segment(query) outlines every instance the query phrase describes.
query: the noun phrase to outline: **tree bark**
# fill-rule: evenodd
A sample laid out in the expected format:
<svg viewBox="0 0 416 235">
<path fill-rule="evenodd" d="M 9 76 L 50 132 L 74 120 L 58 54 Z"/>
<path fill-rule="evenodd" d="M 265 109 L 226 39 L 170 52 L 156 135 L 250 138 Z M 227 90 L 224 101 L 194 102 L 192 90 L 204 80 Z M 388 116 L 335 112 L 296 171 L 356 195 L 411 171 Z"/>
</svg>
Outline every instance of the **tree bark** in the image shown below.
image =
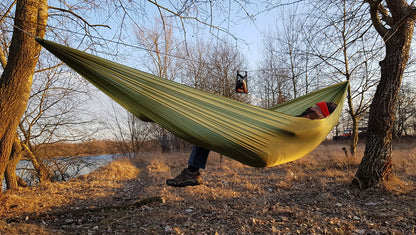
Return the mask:
<svg viewBox="0 0 416 235">
<path fill-rule="evenodd" d="M 393 26 L 390 30 L 385 30 L 373 19 L 374 26 L 383 38 L 385 42 L 386 52 L 385 58 L 380 62 L 381 72 L 381 78 L 379 83 L 372 103 L 370 107 L 370 112 L 365 152 L 362 160 L 356 173 L 356 177 L 353 179 L 352 184 L 362 189 L 366 189 L 375 185 L 381 181 L 388 180 L 392 170 L 392 159 L 391 155 L 392 149 L 392 137 L 393 125 L 395 118 L 396 105 L 399 91 L 404 70 L 409 57 L 409 53 L 413 32 L 413 26 L 415 22 L 414 13 L 410 12 L 410 8 L 404 9 L 404 3 L 401 1 L 395 1 L 391 0 L 387 2 L 392 12 L 392 19 L 397 27 Z"/>
<path fill-rule="evenodd" d="M 17 165 L 22 157 L 23 149 L 21 145 L 20 140 L 17 134 L 16 133 L 14 142 L 12 147 L 12 151 L 10 157 L 9 162 L 6 168 L 5 175 L 7 189 L 17 190 L 19 185 L 18 180 L 18 176 L 16 175 L 16 171 Z"/>
<path fill-rule="evenodd" d="M 14 29 L 11 44 L 9 50 L 8 62 L 0 78 L 0 172 L 0 186 L 2 186 L 4 175 L 10 156 L 12 147 L 19 122 L 25 110 L 30 93 L 34 71 L 38 58 L 39 53 L 41 48 L 32 37 L 20 30 Z M 47 0 L 19 0 L 16 4 L 15 20 L 14 25 L 18 28 L 23 30 L 35 36 L 44 37 L 47 17 Z"/>
<path fill-rule="evenodd" d="M 355 157 L 356 152 L 358 143 L 358 122 L 357 115 L 354 110 L 352 96 L 351 87 L 349 86 L 347 90 L 347 100 L 349 108 L 349 113 L 352 120 L 352 127 L 353 131 L 351 136 L 350 147 L 350 151 L 351 157 Z M 346 73 L 347 80 L 350 81 L 350 77 L 349 73 Z M 346 63 L 346 69 L 348 72 L 348 63 Z M 347 57 L 345 55 L 345 61 L 347 61 Z"/>
<path fill-rule="evenodd" d="M 353 124 L 352 123 L 353 131 L 351 136 L 350 147 L 350 151 L 351 157 L 355 157 L 357 149 L 359 137 L 358 134 L 358 124 L 357 117 L 355 114 L 352 118 Z"/>
<path fill-rule="evenodd" d="M 34 153 L 33 153 L 29 147 L 29 146 L 24 143 L 21 144 L 26 153 L 26 155 L 31 162 L 36 172 L 36 174 L 39 180 L 39 182 L 50 181 L 52 177 L 52 175 L 48 168 L 46 167 L 45 166 L 41 160 L 37 158 Z"/>
<path fill-rule="evenodd" d="M 162 131 L 162 135 L 160 140 L 160 144 L 162 152 L 163 153 L 169 153 L 170 151 L 170 147 L 169 142 L 168 133 L 164 128 Z"/>
</svg>

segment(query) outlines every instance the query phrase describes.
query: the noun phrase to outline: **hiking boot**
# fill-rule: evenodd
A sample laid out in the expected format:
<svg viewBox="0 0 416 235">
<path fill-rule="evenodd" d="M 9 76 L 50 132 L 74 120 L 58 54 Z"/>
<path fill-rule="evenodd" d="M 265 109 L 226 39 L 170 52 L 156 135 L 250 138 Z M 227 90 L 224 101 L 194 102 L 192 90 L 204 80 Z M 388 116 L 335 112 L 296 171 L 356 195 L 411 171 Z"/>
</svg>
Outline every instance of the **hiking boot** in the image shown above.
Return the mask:
<svg viewBox="0 0 416 235">
<path fill-rule="evenodd" d="M 194 186 L 202 184 L 202 179 L 199 171 L 193 172 L 192 172 L 187 168 L 185 168 L 179 175 L 172 179 L 167 179 L 166 182 L 167 185 L 175 187 L 179 187 Z"/>
</svg>

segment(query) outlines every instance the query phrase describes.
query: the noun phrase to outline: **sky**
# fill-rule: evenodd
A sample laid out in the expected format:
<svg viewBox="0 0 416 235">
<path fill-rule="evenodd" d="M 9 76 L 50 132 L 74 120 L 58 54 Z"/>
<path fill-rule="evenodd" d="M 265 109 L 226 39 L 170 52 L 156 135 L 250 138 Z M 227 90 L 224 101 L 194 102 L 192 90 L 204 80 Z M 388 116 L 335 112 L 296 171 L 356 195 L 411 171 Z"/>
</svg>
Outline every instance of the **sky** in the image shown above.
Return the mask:
<svg viewBox="0 0 416 235">
<path fill-rule="evenodd" d="M 237 42 L 237 48 L 241 50 L 248 60 L 249 66 L 249 70 L 257 69 L 257 64 L 262 58 L 261 54 L 263 50 L 263 41 L 266 33 L 271 30 L 271 22 L 274 22 L 273 16 L 268 15 L 266 16 L 259 17 L 253 22 L 247 22 L 236 25 L 231 29 L 232 33 L 242 40 L 241 42 Z"/>
<path fill-rule="evenodd" d="M 250 18 L 243 12 L 235 12 L 238 14 L 233 17 L 232 13 L 230 14 L 232 17 L 219 25 L 230 32 L 229 38 L 231 42 L 234 42 L 237 49 L 245 55 L 248 61 L 249 70 L 253 70 L 257 69 L 258 64 L 262 56 L 264 36 L 271 30 L 276 30 L 276 22 L 281 11 L 282 11 L 283 7 L 269 10 Z M 246 9 L 252 13 L 263 10 L 257 9 Z M 221 36 L 227 36 L 225 33 Z"/>
<path fill-rule="evenodd" d="M 271 1 L 271 3 L 259 3 L 262 1 L 241 1 L 242 5 L 238 4 L 240 1 L 229 0 L 229 1 L 214 2 L 214 7 L 211 12 L 210 6 L 207 1 L 205 7 L 203 1 L 196 3 L 199 5 L 198 16 L 201 20 L 229 31 L 229 34 L 222 32 L 219 33 L 211 29 L 219 38 L 226 38 L 235 45 L 237 49 L 245 55 L 248 63 L 248 70 L 256 70 L 263 50 L 264 35 L 271 30 L 275 30 L 279 26 L 276 22 L 282 11 L 295 5 L 278 4 L 282 1 Z M 97 13 L 92 14 L 93 11 L 87 8 L 84 10 L 77 10 L 77 13 L 86 18 L 91 25 L 107 25 L 110 27 L 96 27 L 90 30 L 92 34 L 102 39 L 103 45 L 107 44 L 108 48 L 102 47 L 99 55 L 137 68 L 134 64 L 137 64 L 137 47 L 137 39 L 134 32 L 134 27 L 142 27 L 151 28 L 156 25 L 156 20 L 160 20 L 160 13 L 156 7 L 148 1 L 135 0 L 137 1 L 130 1 L 123 6 L 129 14 L 123 16 L 121 8 L 122 1 L 114 3 L 110 2 L 108 7 L 104 7 Z M 195 19 L 184 20 L 186 31 L 186 40 L 191 41 L 196 38 L 211 41 L 218 40 L 209 33 L 210 27 L 201 23 L 197 23 Z M 182 23 L 179 17 L 169 15 L 170 13 L 164 12 L 166 19 L 176 21 L 177 33 L 179 40 L 184 40 L 182 27 Z M 80 27 L 76 36 L 78 41 L 85 40 L 85 33 L 84 28 Z M 158 1 L 173 10 L 176 6 L 172 6 L 177 3 L 174 1 Z M 122 27 L 124 31 L 122 37 L 123 44 L 116 45 L 110 41 L 119 42 L 118 36 L 121 35 L 120 30 Z M 51 6 L 65 8 L 60 1 L 51 0 Z M 48 24 L 55 25 L 60 25 L 60 22 L 53 22 L 54 17 L 50 17 Z M 68 29 L 62 25 L 62 34 L 72 33 Z M 51 10 L 51 12 L 58 16 L 57 21 L 62 20 L 58 13 Z M 116 4 L 116 11 L 114 7 L 112 4 Z M 83 50 L 83 44 L 79 47 Z M 292 0 L 296 3 L 300 1 Z M 111 54 L 116 55 L 111 58 Z"/>
<path fill-rule="evenodd" d="M 224 6 L 224 9 L 212 9 L 213 13 L 204 11 L 202 5 L 199 16 L 201 20 L 229 31 L 229 34 L 220 31 L 212 30 L 209 26 L 199 23 L 194 20 L 185 20 L 186 34 L 186 41 L 191 41 L 196 38 L 211 41 L 226 38 L 236 46 L 238 50 L 244 54 L 247 58 L 250 70 L 256 70 L 258 62 L 261 58 L 261 53 L 263 48 L 264 34 L 272 30 L 276 30 L 276 22 L 278 17 L 285 7 L 291 6 L 284 6 L 273 8 L 266 10 L 267 6 L 254 4 L 247 7 L 243 10 L 239 5 L 232 6 L 231 10 L 227 10 L 228 5 L 225 3 L 234 4 L 239 1 L 225 1 L 215 6 L 219 7 Z M 149 28 L 154 27 L 156 20 L 160 20 L 160 13 L 152 4 L 148 3 L 141 7 L 146 9 L 147 17 L 138 18 L 130 27 L 143 26 Z M 171 19 L 176 20 L 176 24 L 177 30 L 176 34 L 179 40 L 184 40 L 184 35 L 182 29 L 182 22 L 176 17 L 166 17 L 166 19 Z M 133 32 L 131 33 L 131 43 L 137 43 Z M 111 25 L 118 25 L 119 22 L 105 21 Z M 248 17 L 247 14 L 253 14 L 253 17 Z M 98 19 L 97 24 L 103 23 Z"/>
</svg>

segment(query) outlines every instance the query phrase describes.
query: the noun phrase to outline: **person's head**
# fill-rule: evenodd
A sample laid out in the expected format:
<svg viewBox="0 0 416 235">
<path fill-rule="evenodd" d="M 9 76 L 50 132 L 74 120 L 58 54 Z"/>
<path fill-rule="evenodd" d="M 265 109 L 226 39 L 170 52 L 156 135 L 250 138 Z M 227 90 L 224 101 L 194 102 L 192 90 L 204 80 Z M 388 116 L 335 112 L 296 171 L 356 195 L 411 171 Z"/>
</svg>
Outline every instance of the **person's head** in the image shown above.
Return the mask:
<svg viewBox="0 0 416 235">
<path fill-rule="evenodd" d="M 330 113 L 333 113 L 337 107 L 338 105 L 336 103 L 332 102 L 326 102 L 328 108 Z"/>
<path fill-rule="evenodd" d="M 336 109 L 337 106 L 338 105 L 332 102 L 321 102 L 316 105 L 307 109 L 302 115 L 302 117 L 308 118 L 311 119 L 322 119 L 326 117 L 330 114 Z"/>
</svg>

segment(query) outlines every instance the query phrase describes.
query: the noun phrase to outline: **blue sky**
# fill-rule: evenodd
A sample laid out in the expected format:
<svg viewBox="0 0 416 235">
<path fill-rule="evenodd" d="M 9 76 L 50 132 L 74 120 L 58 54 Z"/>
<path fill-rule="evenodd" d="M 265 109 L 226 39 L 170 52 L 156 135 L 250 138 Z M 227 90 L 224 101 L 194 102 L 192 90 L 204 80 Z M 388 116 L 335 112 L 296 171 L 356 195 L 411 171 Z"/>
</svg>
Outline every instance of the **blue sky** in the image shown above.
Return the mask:
<svg viewBox="0 0 416 235">
<path fill-rule="evenodd" d="M 283 6 L 267 9 L 268 6 L 256 3 L 248 3 L 244 10 L 238 5 L 231 7 L 231 10 L 225 9 L 229 6 L 225 0 L 217 6 L 224 4 L 224 9 L 213 9 L 212 14 L 205 15 L 205 19 L 203 15 L 198 15 L 208 23 L 212 23 L 212 25 L 220 27 L 230 32 L 229 34 L 210 29 L 208 25 L 198 24 L 193 20 L 188 20 L 186 25 L 187 29 L 186 35 L 187 41 L 191 41 L 194 37 L 208 41 L 218 40 L 218 38 L 226 38 L 237 47 L 237 49 L 245 55 L 248 61 L 249 70 L 255 70 L 260 59 L 263 48 L 264 35 L 271 30 L 276 30 L 277 26 L 276 22 L 279 16 L 284 9 L 292 6 Z M 148 21 L 144 22 L 138 22 L 138 25 L 144 25 L 150 28 L 156 18 L 160 17 L 156 7 L 152 7 L 152 5 L 148 3 L 146 11 Z M 177 20 L 178 36 L 183 39 L 183 32 L 179 32 L 182 26 L 178 17 L 170 17 Z M 274 1 L 269 5 L 276 5 L 279 1 Z M 246 14 L 254 14 L 250 19 Z M 214 37 L 210 32 L 210 30 L 216 34 Z M 230 0 L 229 4 L 237 4 Z"/>
<path fill-rule="evenodd" d="M 243 22 L 238 25 L 234 25 L 234 27 L 230 29 L 231 32 L 244 41 L 238 42 L 237 46 L 239 50 L 245 54 L 248 60 L 249 64 L 249 70 L 257 69 L 257 63 L 261 60 L 261 56 L 263 49 L 263 43 L 265 35 L 271 30 L 273 30 L 275 19 L 272 15 L 269 14 L 256 17 L 256 20 Z"/>
</svg>

